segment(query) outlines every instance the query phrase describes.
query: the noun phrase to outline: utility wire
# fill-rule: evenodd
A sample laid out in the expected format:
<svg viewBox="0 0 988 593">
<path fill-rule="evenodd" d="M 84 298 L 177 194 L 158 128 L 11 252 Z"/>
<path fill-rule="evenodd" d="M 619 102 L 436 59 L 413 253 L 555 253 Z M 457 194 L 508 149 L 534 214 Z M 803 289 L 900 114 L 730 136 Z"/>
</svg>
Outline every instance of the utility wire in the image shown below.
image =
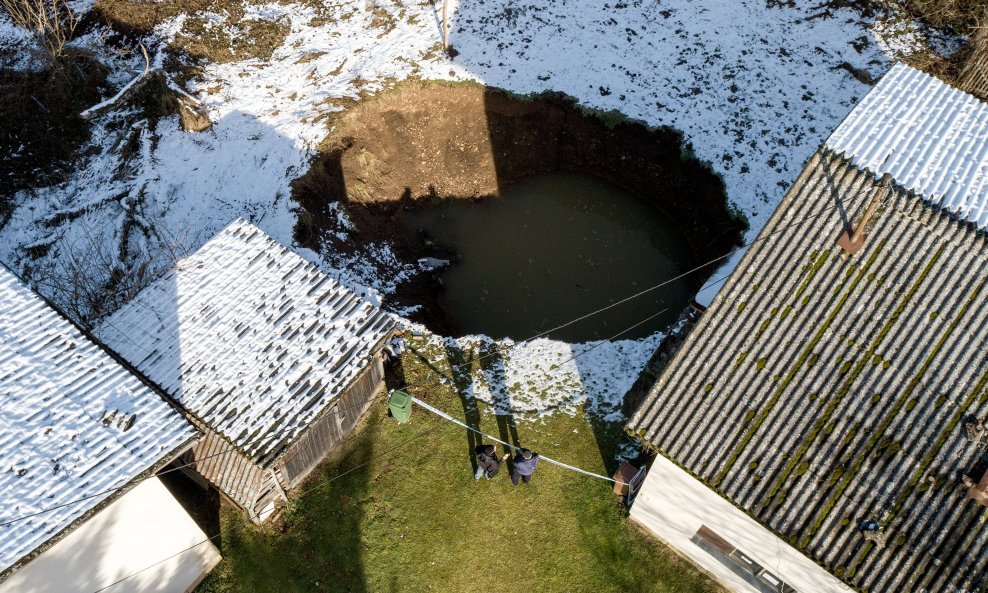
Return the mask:
<svg viewBox="0 0 988 593">
<path fill-rule="evenodd" d="M 151 569 L 158 565 L 198 547 L 217 538 L 222 534 L 218 533 L 169 556 L 126 576 L 119 579 L 94 591 L 93 593 L 100 593 L 136 576 L 141 573 Z"/>
<path fill-rule="evenodd" d="M 386 450 L 379 455 L 385 456 L 405 448 L 411 443 L 438 430 L 443 425 L 437 422 L 434 426 L 408 439 L 401 444 Z M 376 460 L 372 459 L 357 465 L 339 474 L 328 481 L 322 482 L 311 488 L 298 492 L 293 496 L 299 497 L 312 492 L 356 470 L 366 466 Z"/>
<path fill-rule="evenodd" d="M 221 537 L 221 533 L 217 533 L 197 543 L 115 581 L 98 589 L 92 593 L 101 593 L 154 567 L 173 558 L 190 551 L 208 542 Z M 385 456 L 405 450 L 408 444 L 425 436 L 436 430 L 443 425 L 438 423 L 436 425 L 419 433 L 400 444 L 387 450 L 381 455 Z M 298 497 L 339 479 L 360 468 L 372 463 L 375 458 L 339 473 L 315 487 L 298 493 Z"/>
<path fill-rule="evenodd" d="M 495 351 L 481 356 L 474 360 L 479 361 L 497 355 L 520 345 L 543 337 L 549 334 L 594 316 L 649 293 L 670 283 L 683 278 L 729 257 L 734 252 L 730 252 L 712 259 L 674 277 L 651 286 L 620 300 L 541 332 L 525 340 L 514 342 Z M 817 212 L 796 220 L 771 232 L 759 236 L 741 247 L 744 248 L 782 232 L 792 227 L 817 218 L 839 209 L 838 205 L 834 205 Z M 113 489 L 71 501 L 28 515 L 0 523 L 0 527 L 4 527 L 13 523 L 109 493 L 120 488 Z M 471 364 L 472 360 L 452 368 L 457 368 Z M 410 389 L 417 384 L 405 386 Z M 155 476 L 148 476 L 145 480 Z"/>
<path fill-rule="evenodd" d="M 606 311 L 647 294 L 728 258 L 738 250 L 734 250 L 709 260 L 674 277 L 665 280 L 615 302 L 536 334 L 526 339 L 506 345 L 493 352 L 482 355 L 474 360 L 478 362 L 499 354 L 525 343 L 530 342 Z M 820 211 L 795 220 L 769 233 L 765 233 L 742 245 L 737 249 L 745 249 L 757 242 L 765 240 L 773 236 L 810 220 L 814 220 L 839 209 L 836 204 Z M 473 360 L 452 367 L 454 369 L 472 364 Z M 728 273 L 717 280 L 728 278 L 732 273 Z"/>
<path fill-rule="evenodd" d="M 487 434 L 478 429 L 473 427 L 426 403 L 412 396 L 412 402 L 438 416 L 467 429 L 490 440 L 501 444 L 508 447 L 513 450 L 520 451 L 524 449 Z M 548 462 L 582 474 L 612 482 L 617 482 L 612 478 L 591 472 L 575 466 L 569 465 L 542 455 L 538 455 L 540 459 Z"/>
<path fill-rule="evenodd" d="M 709 260 L 674 277 L 663 281 L 620 300 L 544 331 L 520 342 L 515 342 L 466 362 L 451 367 L 451 371 L 471 364 L 475 361 L 479 362 L 525 343 L 529 342 L 599 314 L 610 309 L 642 296 L 670 283 L 685 277 L 730 257 L 736 250 Z M 743 244 L 739 249 L 746 249 L 757 242 L 762 241 L 796 226 L 840 210 L 840 205 L 834 204 L 819 211 L 795 220 L 768 233 L 761 234 L 747 243 Z M 627 332 L 648 320 L 647 319 L 621 332 L 617 335 Z M 410 389 L 425 382 L 424 380 L 415 384 L 407 385 L 402 389 Z M 585 354 L 606 342 L 616 338 L 603 341 L 580 355 Z M 728 273 L 721 278 L 728 278 L 732 273 Z M 516 448 L 509 444 L 503 443 L 512 448 Z M 653 316 L 658 316 L 661 312 Z"/>
<path fill-rule="evenodd" d="M 471 426 L 466 423 L 455 418 L 439 409 L 428 404 L 412 396 L 414 403 L 438 416 L 463 427 L 490 440 L 506 446 L 513 450 L 522 450 L 522 448 L 494 437 L 481 431 L 477 428 Z M 567 362 L 574 360 L 591 352 L 605 343 L 612 341 L 666 312 L 669 309 L 664 309 L 624 329 L 605 340 L 600 341 L 592 347 L 582 352 L 578 353 L 556 366 L 556 370 Z M 540 455 L 540 459 L 576 472 L 593 477 L 616 483 L 615 479 L 555 460 L 546 456 Z M 547 371 L 546 377 L 550 377 Z"/>
<path fill-rule="evenodd" d="M 635 299 L 710 266 L 731 256 L 737 250 L 733 250 L 718 257 L 709 260 L 676 276 L 663 281 L 615 302 L 573 319 L 533 336 L 526 341 L 534 340 L 604 312 L 610 309 Z M 796 220 L 771 232 L 759 236 L 738 248 L 741 249 L 747 248 L 757 242 L 765 240 L 792 227 L 820 217 L 833 211 L 840 210 L 836 204 L 817 212 Z"/>
<path fill-rule="evenodd" d="M 298 498 L 315 491 L 353 472 L 385 457 L 391 456 L 406 449 L 413 442 L 431 434 L 443 426 L 440 422 L 423 431 L 369 460 L 339 473 L 328 480 L 320 482 L 314 487 L 295 493 L 294 496 Z M 152 564 L 117 580 L 93 592 L 100 593 L 174 558 L 220 537 L 222 533 L 218 533 Z M 513 445 L 490 436 L 413 397 L 416 404 L 447 420 L 455 423 L 512 449 L 521 449 Z M 573 356 L 556 367 L 561 369 L 561 364 L 585 355 L 606 343 L 613 340 L 664 313 L 669 309 L 664 309 L 615 334 L 607 340 L 602 340 L 590 348 Z M 583 474 L 616 483 L 614 479 L 563 463 L 540 454 L 539 458 L 545 461 Z M 180 468 L 174 468 L 167 471 L 174 471 Z"/>
<path fill-rule="evenodd" d="M 545 336 L 653 291 L 669 283 L 682 278 L 729 257 L 732 252 L 710 260 L 675 277 L 652 286 L 614 303 L 540 333 L 526 340 L 512 343 L 505 348 L 479 357 L 477 361 L 499 354 L 503 351 Z M 838 210 L 837 205 L 817 213 L 800 219 L 769 233 L 762 235 L 742 246 L 747 248 L 758 241 L 764 240 L 789 228 L 817 218 L 833 210 Z M 216 534 L 163 560 L 119 580 L 94 592 L 99 593 L 163 562 L 197 547 L 220 536 Z M 472 428 L 433 407 L 427 406 L 431 411 L 456 423 L 513 449 L 517 447 Z M 313 488 L 300 492 L 296 496 L 302 496 L 373 462 L 370 460 L 347 470 Z M 442 425 L 438 424 L 409 439 L 400 445 L 386 451 L 384 455 L 404 449 L 408 444 L 437 430 Z M 614 482 L 612 478 L 595 474 L 542 456 L 548 461 L 588 475 Z M 660 312 L 619 333 L 624 333 L 660 314 Z M 606 341 L 602 342 L 582 353 L 575 355 L 571 359 L 585 354 L 602 345 Z M 472 360 L 450 368 L 471 365 Z M 413 397 L 413 401 L 419 405 L 425 407 L 422 402 Z M 405 387 L 411 388 L 414 384 Z"/>
</svg>

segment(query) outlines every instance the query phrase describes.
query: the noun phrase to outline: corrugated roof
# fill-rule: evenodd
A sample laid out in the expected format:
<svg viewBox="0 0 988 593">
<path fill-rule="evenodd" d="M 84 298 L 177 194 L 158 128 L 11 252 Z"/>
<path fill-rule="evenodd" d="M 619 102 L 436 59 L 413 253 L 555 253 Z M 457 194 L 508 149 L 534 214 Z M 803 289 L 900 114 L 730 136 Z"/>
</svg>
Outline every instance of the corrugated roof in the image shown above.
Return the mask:
<svg viewBox="0 0 988 593">
<path fill-rule="evenodd" d="M 727 279 L 740 262 L 747 250 L 747 246 L 742 246 L 736 250 L 720 264 L 710 277 L 697 292 L 693 299 L 696 304 L 704 308 L 709 307 L 716 294 L 723 286 Z"/>
<path fill-rule="evenodd" d="M 874 592 L 970 590 L 988 583 L 988 531 L 983 524 L 985 509 L 966 497 L 958 475 L 970 469 L 982 451 L 964 439 L 963 420 L 970 415 L 988 416 L 988 244 L 985 234 L 895 185 L 869 226 L 864 248 L 850 259 L 834 243 L 846 226 L 840 210 L 856 222 L 879 186 L 873 172 L 862 171 L 835 154 L 821 151 L 813 159 L 646 397 L 628 426 L 664 453 L 853 586 Z M 856 526 L 867 518 L 883 523 L 890 544 L 881 551 L 862 539 Z"/>
<path fill-rule="evenodd" d="M 5 268 L 0 265 L 0 501 L 0 524 L 108 490 L 88 500 L 0 527 L 0 573 L 54 537 L 141 474 L 159 464 L 197 434 L 175 409 L 37 296 Z"/>
<path fill-rule="evenodd" d="M 365 368 L 373 349 L 394 326 L 391 317 L 247 222 L 238 219 L 99 325 L 98 336 L 171 395 L 176 401 L 259 463 L 267 464 L 292 440 Z"/>
<path fill-rule="evenodd" d="M 916 192 L 932 203 L 983 228 L 988 228 L 988 105 L 924 73 L 900 64 L 893 67 L 851 112 L 826 141 L 826 146 L 846 156 L 856 165 L 881 175 L 888 172 L 902 187 Z"/>
</svg>

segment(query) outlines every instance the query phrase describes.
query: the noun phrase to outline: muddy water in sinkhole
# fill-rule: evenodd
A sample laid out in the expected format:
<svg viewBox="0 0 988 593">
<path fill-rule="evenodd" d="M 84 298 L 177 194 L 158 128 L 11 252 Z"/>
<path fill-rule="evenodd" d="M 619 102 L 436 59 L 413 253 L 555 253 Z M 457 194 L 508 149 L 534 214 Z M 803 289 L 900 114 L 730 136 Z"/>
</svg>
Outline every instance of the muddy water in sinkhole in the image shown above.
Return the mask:
<svg viewBox="0 0 988 593">
<path fill-rule="evenodd" d="M 525 339 L 676 276 L 691 266 L 690 254 L 679 231 L 650 204 L 596 177 L 569 173 L 550 173 L 531 177 L 503 190 L 500 198 L 478 201 L 451 200 L 403 213 L 401 223 L 409 239 L 439 244 L 455 253 L 453 264 L 441 271 L 443 312 L 454 335 L 483 334 L 498 338 Z M 680 280 L 553 333 L 548 337 L 573 342 L 606 339 L 665 309 L 663 313 L 623 334 L 619 338 L 640 338 L 669 328 L 687 305 L 691 288 L 685 280 Z"/>
</svg>

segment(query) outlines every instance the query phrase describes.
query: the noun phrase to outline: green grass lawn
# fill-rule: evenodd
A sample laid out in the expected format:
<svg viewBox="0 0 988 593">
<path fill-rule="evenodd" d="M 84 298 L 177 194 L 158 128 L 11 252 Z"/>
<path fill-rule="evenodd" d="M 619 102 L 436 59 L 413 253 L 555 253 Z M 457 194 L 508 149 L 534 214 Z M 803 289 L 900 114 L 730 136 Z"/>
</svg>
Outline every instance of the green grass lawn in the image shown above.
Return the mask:
<svg viewBox="0 0 988 593">
<path fill-rule="evenodd" d="M 646 534 L 626 517 L 626 510 L 607 482 L 542 463 L 529 486 L 512 487 L 505 467 L 493 481 L 474 482 L 470 453 L 475 443 L 466 430 L 416 407 L 410 424 L 398 424 L 388 416 L 383 397 L 331 460 L 320 466 L 300 489 L 303 493 L 275 526 L 254 527 L 233 508 L 223 509 L 221 549 L 225 559 L 198 589 L 199 593 L 324 591 L 375 592 L 425 591 L 450 592 L 547 591 L 551 592 L 664 591 L 682 593 L 720 590 L 711 580 Z M 550 457 L 603 474 L 613 467 L 612 456 L 622 437 L 620 427 L 558 413 L 542 421 L 517 420 L 517 435 L 523 445 Z M 466 412 L 453 380 L 440 385 L 437 374 L 414 355 L 404 355 L 404 373 L 415 394 L 462 420 Z M 492 435 L 510 432 L 511 420 L 504 416 L 496 417 L 483 403 L 471 416 L 479 419 L 481 429 Z"/>
</svg>

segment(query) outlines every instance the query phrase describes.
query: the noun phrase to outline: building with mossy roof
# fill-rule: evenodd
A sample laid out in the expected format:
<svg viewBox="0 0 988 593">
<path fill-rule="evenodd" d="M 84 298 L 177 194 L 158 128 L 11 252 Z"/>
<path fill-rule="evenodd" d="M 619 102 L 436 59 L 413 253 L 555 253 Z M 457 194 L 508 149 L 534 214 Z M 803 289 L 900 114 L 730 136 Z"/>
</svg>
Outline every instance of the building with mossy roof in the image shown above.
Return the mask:
<svg viewBox="0 0 988 593">
<path fill-rule="evenodd" d="M 660 453 L 631 514 L 702 565 L 729 567 L 724 583 L 742 591 L 865 591 L 972 591 L 988 589 L 987 498 L 985 421 L 988 407 L 988 105 L 919 71 L 901 65 L 893 67 L 839 126 L 810 161 L 629 422 L 628 429 Z M 705 502 L 677 490 L 676 472 L 686 473 L 720 494 Z M 759 529 L 772 537 L 748 536 Z"/>
</svg>

